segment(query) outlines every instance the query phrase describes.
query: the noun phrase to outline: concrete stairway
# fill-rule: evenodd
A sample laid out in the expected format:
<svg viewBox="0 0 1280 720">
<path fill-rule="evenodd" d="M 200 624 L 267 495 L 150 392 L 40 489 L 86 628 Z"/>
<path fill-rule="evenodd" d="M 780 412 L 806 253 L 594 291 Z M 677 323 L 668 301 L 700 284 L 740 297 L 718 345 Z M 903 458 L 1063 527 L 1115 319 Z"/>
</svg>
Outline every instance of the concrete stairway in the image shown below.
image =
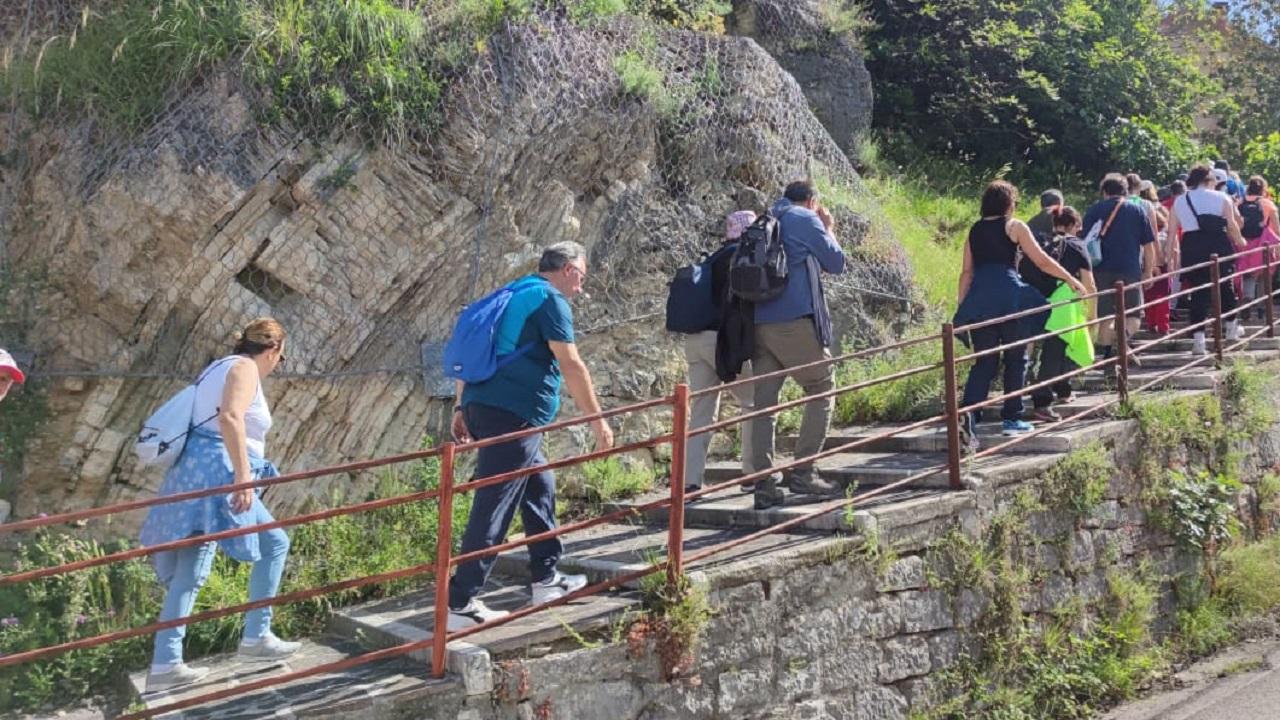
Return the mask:
<svg viewBox="0 0 1280 720">
<path fill-rule="evenodd" d="M 634 582 L 621 589 L 530 616 L 450 645 L 450 675 L 440 681 L 429 679 L 429 651 L 308 679 L 183 713 L 182 717 L 361 716 L 363 720 L 390 717 L 394 707 L 465 687 L 468 695 L 491 691 L 490 663 L 495 659 L 543 654 L 577 646 L 587 637 L 611 634 L 627 614 L 638 612 L 642 600 Z M 878 440 L 817 462 L 819 475 L 850 489 L 869 489 L 932 470 L 936 472 L 859 505 L 857 513 L 833 510 L 789 531 L 756 538 L 710 558 L 690 563 L 688 569 L 713 584 L 739 573 L 760 573 L 770 563 L 786 563 L 789 553 L 848 543 L 844 536 L 875 526 L 882 542 L 908 544 L 964 517 L 975 501 L 973 492 L 949 490 L 946 468 L 946 434 L 941 423 Z M 246 667 L 226 656 L 198 662 L 216 668 L 209 681 L 175 694 L 139 695 L 147 707 L 222 687 L 241 685 L 259 677 L 320 665 L 365 650 L 429 639 L 433 622 L 433 589 L 425 586 L 421 591 L 334 611 L 328 637 L 307 641 L 305 651 L 284 666 Z M 564 539 L 563 571 L 586 574 L 592 582 L 635 572 L 666 556 L 668 510 L 637 512 L 630 522 L 603 524 Z M 735 486 L 722 489 L 686 505 L 685 554 L 741 539 L 758 530 L 811 513 L 831 499 L 789 494 L 783 506 L 755 511 L 751 496 Z M 1128 431 L 1132 425 L 1111 418 L 1106 410 L 1071 423 L 985 458 L 964 461 L 965 481 L 1000 485 L 1031 477 L 1056 463 L 1066 452 Z M 528 602 L 527 552 L 520 550 L 499 556 L 485 600 L 492 608 L 515 609 Z M 1132 388 L 1189 360 L 1190 339 L 1171 339 L 1146 352 L 1129 376 Z M 1077 379 L 1075 399 L 1056 408 L 1066 416 L 1116 400 L 1111 374 L 1095 371 Z M 1162 396 L 1194 396 L 1215 389 L 1223 373 L 1211 359 L 1160 384 Z M 831 449 L 881 433 L 894 425 L 835 428 L 825 443 Z M 1280 339 L 1258 338 L 1236 356 L 1255 362 L 1280 358 Z M 738 461 L 722 460 L 708 464 L 704 483 L 714 485 L 741 475 Z M 665 486 L 644 496 L 610 504 L 606 509 L 635 508 L 669 494 Z M 1006 442 L 995 423 L 980 425 L 981 448 Z M 784 458 L 794 444 L 794 438 L 779 438 L 779 452 Z M 1155 339 L 1140 333 L 1134 343 Z"/>
</svg>

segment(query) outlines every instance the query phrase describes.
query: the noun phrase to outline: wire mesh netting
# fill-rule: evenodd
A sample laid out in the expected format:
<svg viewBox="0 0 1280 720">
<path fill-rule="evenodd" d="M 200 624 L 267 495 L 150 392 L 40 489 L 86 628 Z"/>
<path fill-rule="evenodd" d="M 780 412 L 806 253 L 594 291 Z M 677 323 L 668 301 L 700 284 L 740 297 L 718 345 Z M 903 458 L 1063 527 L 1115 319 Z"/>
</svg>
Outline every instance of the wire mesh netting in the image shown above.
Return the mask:
<svg viewBox="0 0 1280 720">
<path fill-rule="evenodd" d="M 73 506 L 133 493 L 156 480 L 135 471 L 125 453 L 127 441 L 149 409 L 229 347 L 232 333 L 256 316 L 273 315 L 289 330 L 288 362 L 267 388 L 279 422 L 271 440 L 285 466 L 312 465 L 414 447 L 440 420 L 449 388 L 437 358 L 462 305 L 533 267 L 544 245 L 575 239 L 589 248 L 588 297 L 574 303 L 579 340 L 602 395 L 616 403 L 667 392 L 683 373 L 674 342 L 661 328 L 667 278 L 719 242 L 724 215 L 741 207 L 764 211 L 788 180 L 812 175 L 839 192 L 860 193 L 850 162 L 811 112 L 798 84 L 757 44 L 741 38 L 687 31 L 626 17 L 580 26 L 552 9 L 518 23 L 504 23 L 445 88 L 429 130 L 375 143 L 342 131 L 318 138 L 311 118 L 269 115 L 272 89 L 250 80 L 235 62 L 220 63 L 167 94 L 161 112 L 127 133 L 80 109 L 35 114 L 11 108 L 5 131 L 0 342 L 23 352 L 37 377 L 51 380 L 53 417 L 27 461 L 27 474 L 73 478 L 62 484 Z M 842 240 L 857 259 L 853 272 L 827 283 L 845 336 L 869 338 L 883 315 L 900 313 L 909 287 L 903 259 L 891 245 L 871 241 L 865 219 L 841 209 L 836 216 Z M 28 34 L 48 38 L 58 23 L 76 23 L 78 9 L 28 24 Z M 316 483 L 309 494 L 323 496 L 335 486 Z"/>
</svg>

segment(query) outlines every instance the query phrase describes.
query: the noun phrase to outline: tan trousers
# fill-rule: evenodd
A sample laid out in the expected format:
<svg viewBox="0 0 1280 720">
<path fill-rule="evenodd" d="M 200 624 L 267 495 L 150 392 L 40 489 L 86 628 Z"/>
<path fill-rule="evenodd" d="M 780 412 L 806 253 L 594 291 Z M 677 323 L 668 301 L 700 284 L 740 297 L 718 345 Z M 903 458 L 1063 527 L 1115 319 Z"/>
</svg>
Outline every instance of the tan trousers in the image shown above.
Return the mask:
<svg viewBox="0 0 1280 720">
<path fill-rule="evenodd" d="M 691 393 L 721 384 L 715 365 L 716 331 L 705 331 L 685 337 L 685 352 L 689 367 L 688 378 Z M 708 449 L 712 434 L 708 433 L 689 439 L 687 447 L 684 481 L 686 485 L 702 486 Z M 713 423 L 717 420 L 721 394 L 717 392 L 703 395 L 692 400 L 689 421 L 689 429 L 694 430 Z M 752 473 L 753 428 L 755 420 L 741 422 L 740 429 L 743 474 Z M 754 388 L 748 384 L 729 389 L 736 399 L 741 412 L 749 412 L 753 407 Z M 739 378 L 750 377 L 752 364 L 745 363 Z"/>
<path fill-rule="evenodd" d="M 775 371 L 799 366 L 831 357 L 829 350 L 820 344 L 813 322 L 809 317 L 785 322 L 757 325 L 755 331 L 755 352 L 753 358 L 753 372 L 757 375 L 764 375 Z M 813 455 L 821 451 L 828 431 L 834 404 L 834 397 L 806 403 L 794 457 L 799 458 Z M 754 467 L 761 469 L 775 466 L 774 416 L 756 419 L 753 449 L 755 454 Z M 807 396 L 831 390 L 834 386 L 834 366 L 828 365 L 788 373 L 800 386 Z M 785 376 L 757 382 L 754 398 L 755 407 L 762 408 L 777 404 Z M 812 469 L 792 471 L 793 475 L 807 475 Z"/>
</svg>

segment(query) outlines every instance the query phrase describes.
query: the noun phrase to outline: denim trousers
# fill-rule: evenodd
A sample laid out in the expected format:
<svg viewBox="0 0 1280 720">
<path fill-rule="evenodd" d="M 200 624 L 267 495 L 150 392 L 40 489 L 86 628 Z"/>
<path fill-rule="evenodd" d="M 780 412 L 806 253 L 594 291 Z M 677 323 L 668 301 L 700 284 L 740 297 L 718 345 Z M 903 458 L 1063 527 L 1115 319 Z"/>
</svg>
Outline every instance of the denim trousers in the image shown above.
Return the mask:
<svg viewBox="0 0 1280 720">
<path fill-rule="evenodd" d="M 167 591 L 159 619 L 165 621 L 186 617 L 192 613 L 198 593 L 210 573 L 218 543 L 208 542 L 176 550 L 158 553 L 154 560 L 156 572 Z M 279 528 L 257 533 L 261 559 L 253 564 L 248 585 L 248 600 L 253 601 L 274 597 L 278 591 L 290 544 L 286 533 Z M 165 665 L 181 662 L 183 658 L 182 646 L 186 625 L 156 632 L 152 664 Z M 272 613 L 272 606 L 247 611 L 243 636 L 247 640 L 261 639 L 269 632 Z M 273 518 L 260 501 L 255 499 L 251 524 L 271 522 Z"/>
<path fill-rule="evenodd" d="M 1026 345 L 1018 345 L 998 353 L 987 355 L 974 361 L 969 373 L 963 392 L 962 407 L 987 400 L 991 386 L 1002 364 L 1003 366 L 1003 393 L 1017 392 L 1024 386 L 1026 361 Z M 1003 323 L 978 329 L 969 333 L 973 352 L 979 352 L 1013 342 L 1024 336 L 1017 320 L 1010 320 Z M 1003 420 L 1010 421 L 1022 419 L 1023 403 L 1020 395 L 1014 395 L 1003 402 L 1001 416 Z M 971 411 L 969 422 L 976 423 L 980 419 L 981 411 Z"/>
<path fill-rule="evenodd" d="M 460 552 L 464 554 L 491 547 L 504 541 L 518 507 L 520 511 L 525 535 L 534 535 L 555 529 L 555 478 L 549 469 L 475 490 Z M 477 479 L 547 463 L 541 449 L 542 435 L 538 433 L 515 440 L 479 449 L 475 474 Z M 468 431 L 476 440 L 498 436 L 530 427 L 524 419 L 503 409 L 478 403 L 469 403 L 463 410 Z M 488 556 L 481 559 L 460 563 L 449 584 L 449 605 L 455 609 L 463 608 L 481 591 L 497 557 Z M 535 583 L 552 577 L 563 550 L 559 538 L 553 538 L 528 545 L 530 575 Z"/>
</svg>

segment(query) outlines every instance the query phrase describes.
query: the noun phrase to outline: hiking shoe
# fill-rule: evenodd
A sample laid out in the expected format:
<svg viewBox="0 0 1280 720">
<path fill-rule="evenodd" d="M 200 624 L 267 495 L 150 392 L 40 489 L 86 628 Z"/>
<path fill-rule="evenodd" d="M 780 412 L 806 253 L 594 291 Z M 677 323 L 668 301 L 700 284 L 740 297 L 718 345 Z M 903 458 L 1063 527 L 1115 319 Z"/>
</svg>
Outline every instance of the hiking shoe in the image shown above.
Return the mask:
<svg viewBox="0 0 1280 720">
<path fill-rule="evenodd" d="M 1002 436 L 1018 436 L 1034 431 L 1034 426 L 1030 423 L 1023 420 L 1004 420 L 1002 424 Z"/>
<path fill-rule="evenodd" d="M 1056 422 L 1061 420 L 1061 416 L 1049 406 L 1035 408 L 1030 415 L 1030 420 L 1041 422 Z"/>
<path fill-rule="evenodd" d="M 741 492 L 746 493 L 751 493 L 754 491 L 756 483 L 754 481 L 750 482 L 747 482 L 740 485 Z"/>
<path fill-rule="evenodd" d="M 587 585 L 587 577 L 583 575 L 567 575 L 556 571 L 552 576 L 545 580 L 531 584 L 531 605 L 538 605 L 558 599 L 566 595 L 579 590 Z"/>
<path fill-rule="evenodd" d="M 210 670 L 206 668 L 194 668 L 180 662 L 173 666 L 169 672 L 161 673 L 148 672 L 146 683 L 146 692 L 158 692 L 198 682 L 209 674 Z"/>
<path fill-rule="evenodd" d="M 269 631 L 264 637 L 256 641 L 246 639 L 241 642 L 236 656 L 242 660 L 255 661 L 269 661 L 288 657 L 300 649 L 302 643 L 282 640 Z"/>
<path fill-rule="evenodd" d="M 830 496 L 843 495 L 843 487 L 819 477 L 816 472 L 811 470 L 805 473 L 792 475 L 790 486 L 791 492 L 799 494 Z"/>
<path fill-rule="evenodd" d="M 480 600 L 473 598 L 467 605 L 459 609 L 450 608 L 447 623 L 447 631 L 455 631 L 465 629 L 486 622 L 504 617 L 511 614 L 507 611 L 490 609 Z"/>
<path fill-rule="evenodd" d="M 784 504 L 785 499 L 785 492 L 778 487 L 778 479 L 774 477 L 769 477 L 757 483 L 754 489 L 754 509 L 763 510 Z"/>
</svg>

